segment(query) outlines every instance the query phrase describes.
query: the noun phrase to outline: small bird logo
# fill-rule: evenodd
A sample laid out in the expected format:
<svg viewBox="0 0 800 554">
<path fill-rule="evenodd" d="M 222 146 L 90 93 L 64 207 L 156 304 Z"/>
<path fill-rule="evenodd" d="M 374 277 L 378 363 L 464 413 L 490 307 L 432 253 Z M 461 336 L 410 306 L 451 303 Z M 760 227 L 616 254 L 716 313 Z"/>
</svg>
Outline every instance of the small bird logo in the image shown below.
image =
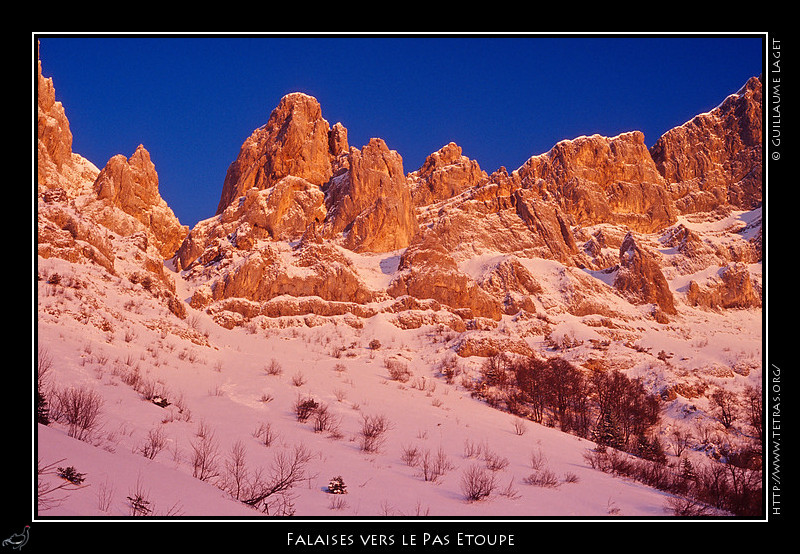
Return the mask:
<svg viewBox="0 0 800 554">
<path fill-rule="evenodd" d="M 11 536 L 3 541 L 2 544 L 4 546 L 10 546 L 15 549 L 19 550 L 28 542 L 30 526 L 26 525 L 24 528 L 22 533 L 16 533 Z"/>
</svg>

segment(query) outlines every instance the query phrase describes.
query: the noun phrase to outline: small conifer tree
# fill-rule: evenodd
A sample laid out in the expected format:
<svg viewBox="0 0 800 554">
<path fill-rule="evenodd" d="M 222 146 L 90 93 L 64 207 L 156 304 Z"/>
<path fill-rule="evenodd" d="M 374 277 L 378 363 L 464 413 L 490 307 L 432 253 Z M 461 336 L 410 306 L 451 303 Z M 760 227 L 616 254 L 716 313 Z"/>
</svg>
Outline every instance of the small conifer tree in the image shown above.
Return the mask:
<svg viewBox="0 0 800 554">
<path fill-rule="evenodd" d="M 592 435 L 592 439 L 599 445 L 620 449 L 624 447 L 624 436 L 622 431 L 612 416 L 609 412 L 604 412 L 600 417 Z"/>
<path fill-rule="evenodd" d="M 328 488 L 328 492 L 334 494 L 347 494 L 346 486 L 341 476 L 337 476 L 330 480 Z"/>
</svg>

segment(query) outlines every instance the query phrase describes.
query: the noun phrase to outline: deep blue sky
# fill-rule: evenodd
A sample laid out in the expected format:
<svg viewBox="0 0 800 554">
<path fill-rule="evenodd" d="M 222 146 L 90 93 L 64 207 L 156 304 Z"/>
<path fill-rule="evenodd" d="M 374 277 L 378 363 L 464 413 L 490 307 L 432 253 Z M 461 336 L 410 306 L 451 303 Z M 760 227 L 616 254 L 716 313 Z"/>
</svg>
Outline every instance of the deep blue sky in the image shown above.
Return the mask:
<svg viewBox="0 0 800 554">
<path fill-rule="evenodd" d="M 149 151 L 158 173 L 160 192 L 183 224 L 191 225 L 215 214 L 227 166 L 235 159 L 243 141 L 266 120 L 283 95 L 299 90 L 317 98 L 330 125 L 340 121 L 348 130 L 350 145 L 360 148 L 372 137 L 379 137 L 402 155 L 406 173 L 418 169 L 428 155 L 453 140 L 489 174 L 503 165 L 511 172 L 533 155 L 544 153 L 560 140 L 597 133 L 610 136 L 633 130 L 642 130 L 650 147 L 663 133 L 712 108 L 763 70 L 762 37 L 707 36 L 617 37 L 598 35 L 582 38 L 569 36 L 387 37 L 245 37 L 224 35 L 201 37 L 39 37 L 43 73 L 54 80 L 57 100 L 63 102 L 74 138 L 73 150 L 101 168 L 115 154 L 131 155 L 140 143 Z"/>
</svg>

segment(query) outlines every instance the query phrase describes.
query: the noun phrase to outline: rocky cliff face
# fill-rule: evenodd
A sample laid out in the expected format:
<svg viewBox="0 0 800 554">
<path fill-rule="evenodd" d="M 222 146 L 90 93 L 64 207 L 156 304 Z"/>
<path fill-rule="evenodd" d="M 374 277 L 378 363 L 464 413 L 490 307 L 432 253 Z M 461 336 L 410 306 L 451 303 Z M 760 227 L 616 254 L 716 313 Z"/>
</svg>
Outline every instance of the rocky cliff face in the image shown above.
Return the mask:
<svg viewBox="0 0 800 554">
<path fill-rule="evenodd" d="M 487 179 L 486 172 L 481 169 L 477 161 L 471 160 L 462 154 L 462 148 L 452 142 L 428 156 L 421 168 L 408 174 L 408 180 L 412 190 L 413 203 L 417 206 L 424 206 L 454 197 L 466 190 L 477 186 Z"/>
<path fill-rule="evenodd" d="M 76 196 L 91 182 L 96 178 L 98 171 L 95 166 L 72 151 L 72 135 L 63 105 L 56 100 L 55 89 L 52 79 L 43 76 L 41 62 L 38 58 L 38 45 L 37 47 L 37 193 L 41 195 L 48 194 L 49 198 Z"/>
<path fill-rule="evenodd" d="M 347 157 L 347 170 L 331 181 L 327 187 L 328 216 L 323 226 L 323 234 L 334 239 L 342 234 L 344 247 L 355 251 L 386 252 L 406 247 L 417 230 L 417 222 L 411 199 L 411 193 L 403 170 L 402 157 L 395 151 L 390 150 L 382 139 L 374 138 L 360 150 L 351 147 Z"/>
<path fill-rule="evenodd" d="M 127 159 L 122 155 L 117 155 L 111 158 L 100 172 L 94 184 L 94 189 L 98 202 L 102 207 L 95 208 L 97 212 L 96 220 L 111 230 L 121 235 L 127 236 L 143 230 L 152 237 L 154 245 L 164 259 L 172 257 L 188 232 L 188 227 L 181 225 L 158 191 L 158 176 L 149 154 L 141 144 L 136 151 Z M 129 216 L 121 217 L 118 210 Z"/>
<path fill-rule="evenodd" d="M 72 137 L 64 107 L 55 100 L 55 88 L 51 79 L 42 76 L 41 61 L 37 60 L 38 66 L 37 108 L 38 112 L 37 187 L 37 253 L 42 258 L 58 258 L 77 264 L 96 264 L 112 275 L 123 276 L 138 284 L 146 283 L 148 291 L 165 303 L 174 314 L 184 317 L 186 306 L 176 298 L 174 278 L 165 268 L 164 260 L 172 257 L 188 233 L 188 227 L 181 225 L 158 191 L 158 177 L 148 152 L 140 145 L 129 159 L 122 155 L 113 156 L 102 170 L 72 151 Z"/>
<path fill-rule="evenodd" d="M 625 226 L 637 232 L 653 232 L 675 222 L 675 209 L 667 192 L 664 181 L 648 151 L 641 132 L 636 131 L 611 138 L 598 136 L 586 137 L 559 142 L 548 154 L 532 157 L 517 171 L 523 187 L 535 190 L 541 198 L 555 203 L 563 213 L 572 216 L 577 224 L 611 223 Z"/>
<path fill-rule="evenodd" d="M 190 230 L 180 224 L 159 194 L 156 169 L 142 145 L 130 157 L 114 156 L 101 171 L 71 152 L 71 135 L 63 107 L 56 101 L 52 81 L 43 78 L 39 68 L 39 254 L 100 265 L 110 272 L 119 271 L 122 237 L 141 251 L 139 268 L 158 266 L 158 279 L 171 292 L 170 278 L 183 279 L 191 294 L 190 307 L 206 311 L 225 327 L 255 322 L 265 327 L 285 318 L 344 317 L 353 327 L 381 312 L 402 329 L 440 323 L 462 334 L 494 329 L 508 318 L 519 324 L 521 336 L 550 333 L 548 318 L 557 313 L 582 318 L 602 317 L 604 327 L 639 317 L 666 324 L 688 309 L 744 309 L 760 306 L 760 236 L 761 170 L 761 80 L 754 78 L 714 110 L 664 134 L 649 151 L 638 130 L 614 137 L 590 136 L 561 142 L 510 172 L 503 167 L 489 174 L 452 142 L 431 154 L 420 168 L 405 174 L 402 157 L 378 137 L 359 148 L 349 145 L 345 126 L 328 124 L 316 99 L 298 92 L 282 98 L 265 123 L 246 139 L 224 178 L 217 212 Z M 173 257 L 178 272 L 171 277 L 157 261 Z M 484 339 L 463 339 L 462 345 L 488 344 Z"/>
<path fill-rule="evenodd" d="M 706 212 L 721 206 L 732 206 L 739 209 L 749 210 L 759 206 L 762 200 L 762 82 L 760 77 L 753 77 L 736 93 L 728 97 L 717 107 L 710 112 L 698 115 L 683 125 L 667 132 L 651 148 L 652 158 L 665 180 L 676 207 L 681 213 Z"/>
<path fill-rule="evenodd" d="M 301 93 L 294 93 L 284 97 L 270 115 L 266 124 L 253 132 L 241 147 L 238 157 L 229 166 L 223 185 L 217 214 L 221 213 L 236 199 L 252 188 L 263 190 L 270 188 L 286 176 L 294 176 L 320 188 L 332 175 L 332 160 L 338 152 L 332 152 L 332 147 L 345 148 L 343 144 L 328 140 L 331 130 L 327 121 L 322 118 L 321 108 L 316 99 Z"/>
</svg>

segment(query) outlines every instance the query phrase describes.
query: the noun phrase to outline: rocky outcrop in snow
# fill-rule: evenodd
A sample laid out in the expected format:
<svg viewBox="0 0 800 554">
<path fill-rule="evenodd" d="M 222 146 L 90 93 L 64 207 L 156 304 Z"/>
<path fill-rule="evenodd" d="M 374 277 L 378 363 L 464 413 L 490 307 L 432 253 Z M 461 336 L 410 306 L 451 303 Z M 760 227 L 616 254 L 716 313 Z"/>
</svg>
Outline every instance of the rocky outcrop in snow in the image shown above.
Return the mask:
<svg viewBox="0 0 800 554">
<path fill-rule="evenodd" d="M 402 255 L 398 269 L 398 274 L 388 288 L 388 292 L 392 297 L 407 296 L 425 299 L 433 299 L 454 309 L 467 320 L 476 317 L 484 317 L 497 320 L 502 315 L 501 302 L 479 287 L 471 277 L 460 271 L 455 261 L 440 242 L 434 233 L 421 232 Z"/>
<path fill-rule="evenodd" d="M 687 300 L 690 305 L 713 309 L 747 308 L 760 307 L 762 302 L 760 292 L 754 283 L 745 264 L 739 263 L 734 263 L 720 268 L 718 272 L 710 278 L 702 282 L 692 280 L 689 284 L 687 295 Z"/>
<path fill-rule="evenodd" d="M 487 179 L 487 174 L 480 167 L 477 161 L 470 159 L 462 154 L 462 149 L 457 144 L 450 142 L 439 150 L 429 155 L 421 167 L 407 176 L 412 192 L 413 203 L 417 206 L 423 206 L 454 197 L 466 190 L 479 185 Z"/>
<path fill-rule="evenodd" d="M 90 209 L 96 212 L 96 220 L 116 233 L 125 236 L 144 230 L 148 232 L 152 238 L 155 246 L 164 259 L 172 257 L 188 232 L 188 226 L 181 225 L 171 209 L 159 194 L 158 185 L 158 176 L 148 151 L 140 144 L 136 151 L 127 159 L 121 154 L 111 158 L 98 176 L 93 186 L 101 208 L 94 202 Z M 130 217 L 121 216 L 120 211 Z"/>
<path fill-rule="evenodd" d="M 322 227 L 322 233 L 329 238 L 336 238 L 343 234 L 343 246 L 353 251 L 386 252 L 406 248 L 417 231 L 417 221 L 411 200 L 411 194 L 403 171 L 402 158 L 396 151 L 390 150 L 382 139 L 373 138 L 360 150 L 351 146 L 347 158 L 347 171 L 333 179 L 326 188 L 328 215 Z"/>
<path fill-rule="evenodd" d="M 614 287 L 620 291 L 641 302 L 655 304 L 663 313 L 673 315 L 677 313 L 673 296 L 668 284 L 653 254 L 647 251 L 638 244 L 632 233 L 628 233 L 620 247 L 620 267 L 614 281 Z"/>
<path fill-rule="evenodd" d="M 625 226 L 638 232 L 651 232 L 675 223 L 676 213 L 665 188 L 666 184 L 650 155 L 641 132 L 635 131 L 610 138 L 597 135 L 562 141 L 545 154 L 532 157 L 517 170 L 522 186 L 536 191 L 540 198 L 554 202 L 563 213 L 571 215 L 578 224 L 612 223 Z"/>
</svg>

